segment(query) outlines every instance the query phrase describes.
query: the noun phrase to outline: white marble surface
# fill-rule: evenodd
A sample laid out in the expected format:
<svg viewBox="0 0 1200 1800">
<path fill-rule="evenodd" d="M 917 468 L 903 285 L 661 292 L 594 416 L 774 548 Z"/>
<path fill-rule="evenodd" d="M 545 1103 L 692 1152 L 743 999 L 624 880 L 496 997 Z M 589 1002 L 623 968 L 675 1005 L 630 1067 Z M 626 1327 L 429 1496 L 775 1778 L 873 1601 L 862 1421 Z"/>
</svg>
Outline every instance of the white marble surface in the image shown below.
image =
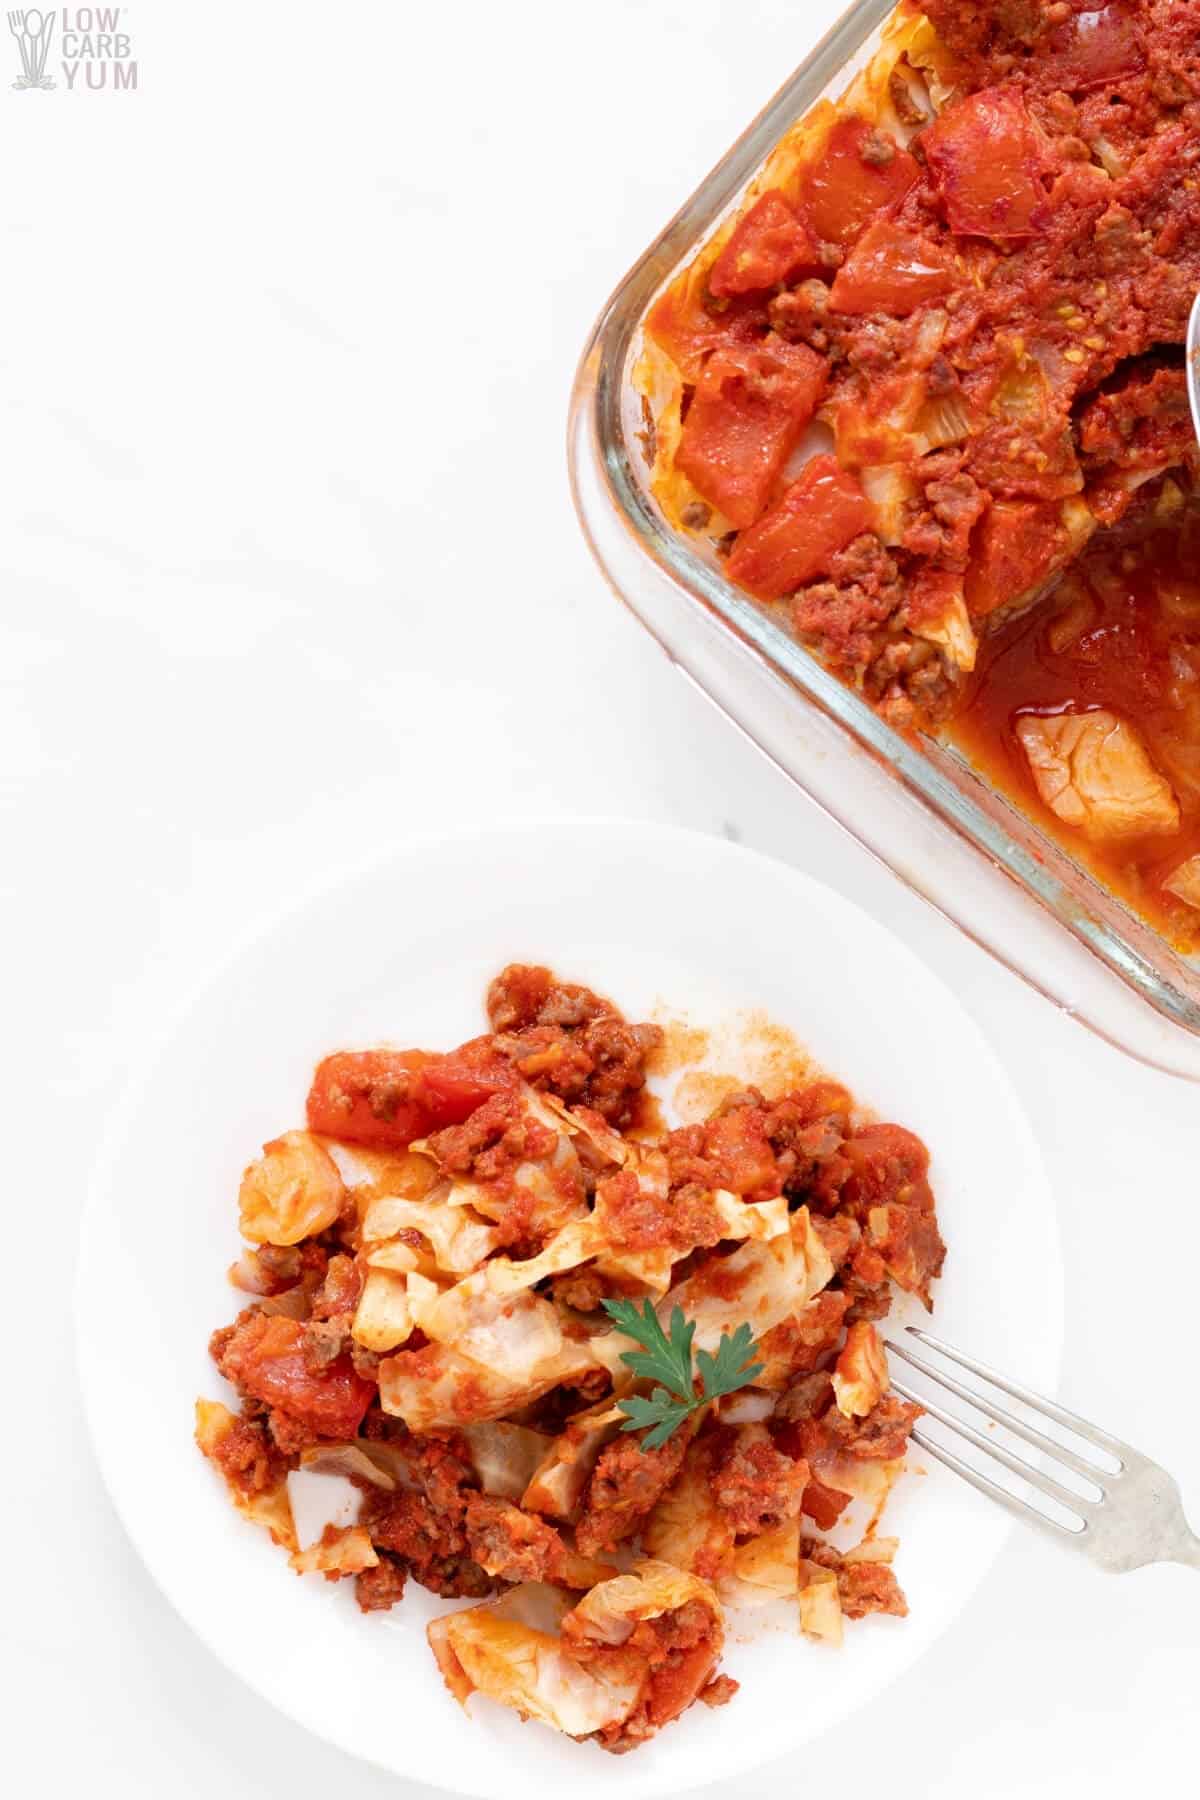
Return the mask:
<svg viewBox="0 0 1200 1800">
<path fill-rule="evenodd" d="M 600 301 L 628 263 L 836 10 L 768 0 L 574 0 L 572 4 L 179 5 L 124 9 L 140 62 L 138 93 L 14 93 L 15 50 L 0 72 L 3 429 L 0 638 L 8 1247 L 2 1683 L 7 1700 L 6 1765 L 21 1794 L 382 1795 L 396 1786 L 262 1710 L 190 1637 L 149 1583 L 98 1487 L 76 1400 L 69 1310 L 75 1222 L 104 1116 L 156 1018 L 242 933 L 300 888 L 410 830 L 487 814 L 628 813 L 722 831 L 809 869 L 889 922 L 949 975 L 1011 1071 L 1040 1135 L 1058 1196 L 1068 1267 L 1065 1396 L 1173 1466 L 1200 1514 L 1200 1450 L 1194 1398 L 1197 1094 L 1127 1063 L 1037 1000 L 898 887 L 727 730 L 611 600 L 576 533 L 563 465 L 563 412 L 575 355 Z M 957 1628 L 842 1741 L 823 1740 L 803 1760 L 812 1788 L 883 1774 L 895 1800 L 1088 1795 L 1103 1800 L 1174 1781 L 1200 1672 L 1196 1578 L 1167 1568 L 1110 1581 L 1020 1536 Z M 782 1766 L 724 1789 L 726 1799 L 794 1789 L 796 1771 Z"/>
</svg>

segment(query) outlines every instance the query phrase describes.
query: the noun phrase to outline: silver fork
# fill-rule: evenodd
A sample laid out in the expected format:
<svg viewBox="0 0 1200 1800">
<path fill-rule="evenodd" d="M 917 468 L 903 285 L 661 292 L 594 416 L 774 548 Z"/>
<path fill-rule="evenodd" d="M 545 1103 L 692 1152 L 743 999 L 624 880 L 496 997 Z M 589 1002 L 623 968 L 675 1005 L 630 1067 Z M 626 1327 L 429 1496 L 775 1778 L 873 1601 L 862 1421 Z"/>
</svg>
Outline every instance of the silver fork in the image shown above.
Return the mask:
<svg viewBox="0 0 1200 1800">
<path fill-rule="evenodd" d="M 1187 1525 L 1177 1484 L 1169 1474 L 1134 1449 L 1071 1412 L 911 1325 L 908 1335 L 1060 1427 L 1119 1464 L 1113 1471 L 1014 1416 L 987 1397 L 915 1354 L 907 1345 L 888 1339 L 889 1352 L 1047 1458 L 1083 1477 L 1098 1493 L 1094 1500 L 1080 1495 L 935 1402 L 894 1381 L 893 1389 L 1073 1516 L 1070 1524 L 1017 1496 L 918 1428 L 911 1434 L 917 1445 L 1021 1520 L 1045 1532 L 1062 1545 L 1080 1550 L 1106 1571 L 1122 1572 L 1154 1562 L 1176 1562 L 1200 1569 L 1200 1540 Z"/>
</svg>

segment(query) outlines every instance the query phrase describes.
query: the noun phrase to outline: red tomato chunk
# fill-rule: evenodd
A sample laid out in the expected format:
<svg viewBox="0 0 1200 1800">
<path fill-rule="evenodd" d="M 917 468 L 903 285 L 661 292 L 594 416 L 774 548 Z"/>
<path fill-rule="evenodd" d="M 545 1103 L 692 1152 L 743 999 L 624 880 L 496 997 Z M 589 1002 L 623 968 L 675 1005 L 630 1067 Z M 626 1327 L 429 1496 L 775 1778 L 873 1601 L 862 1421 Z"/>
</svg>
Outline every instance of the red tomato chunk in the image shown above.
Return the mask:
<svg viewBox="0 0 1200 1800">
<path fill-rule="evenodd" d="M 773 337 L 761 344 L 714 351 L 704 366 L 685 421 L 677 462 L 699 491 L 739 530 L 753 523 L 770 498 L 771 491 L 824 394 L 828 376 L 825 361 L 805 345 L 792 345 Z"/>
<path fill-rule="evenodd" d="M 980 91 L 949 107 L 923 135 L 922 142 L 950 224 L 955 232 L 1004 240 L 1032 237 L 1048 226 L 1051 217 L 1044 180 L 1048 168 L 1042 142 L 1020 94 L 1004 87 Z"/>
<path fill-rule="evenodd" d="M 401 1149 L 434 1131 L 463 1122 L 480 1104 L 495 1094 L 516 1085 L 519 1078 L 509 1062 L 497 1053 L 489 1039 L 478 1039 L 449 1054 L 435 1055 L 419 1051 L 378 1050 L 336 1053 L 324 1059 L 317 1068 L 307 1102 L 307 1122 L 313 1131 L 349 1142 L 385 1149 Z"/>
<path fill-rule="evenodd" d="M 723 298 L 764 290 L 793 279 L 817 266 L 817 250 L 813 239 L 783 196 L 775 189 L 764 194 L 739 223 L 711 270 L 708 286 L 712 295 Z"/>
<path fill-rule="evenodd" d="M 919 165 L 908 152 L 900 148 L 890 136 L 856 117 L 837 121 L 817 159 L 807 172 L 801 188 L 800 209 L 819 239 L 836 244 L 850 244 L 870 220 L 894 207 L 919 180 Z"/>
<path fill-rule="evenodd" d="M 1127 6 L 1117 3 L 1094 10 L 1079 12 L 1052 31 L 1048 39 L 1049 63 L 1064 90 L 1080 91 L 1110 84 L 1142 71 L 1145 66 L 1145 56 L 1133 16 Z"/>
<path fill-rule="evenodd" d="M 269 1406 L 278 1408 L 322 1437 L 344 1439 L 354 1436 L 376 1391 L 376 1384 L 357 1375 L 347 1354 L 316 1372 L 310 1367 L 303 1354 L 304 1326 L 294 1319 L 254 1312 L 241 1321 L 224 1353 L 223 1366 L 245 1392 Z"/>
<path fill-rule="evenodd" d="M 965 590 L 969 611 L 974 618 L 982 618 L 1025 594 L 1050 572 L 1060 554 L 1060 510 L 1057 503 L 997 501 L 985 517 L 972 543 L 972 560 L 968 567 Z"/>
<path fill-rule="evenodd" d="M 950 259 L 941 248 L 917 232 L 905 230 L 886 218 L 869 226 L 835 277 L 830 298 L 831 311 L 855 315 L 879 312 L 902 318 L 926 303 L 947 294 L 957 283 Z"/>
<path fill-rule="evenodd" d="M 779 599 L 825 573 L 831 558 L 855 538 L 874 527 L 874 509 L 854 477 L 841 469 L 833 455 L 813 457 L 776 506 L 738 539 L 728 560 L 729 578 L 763 599 Z"/>
</svg>

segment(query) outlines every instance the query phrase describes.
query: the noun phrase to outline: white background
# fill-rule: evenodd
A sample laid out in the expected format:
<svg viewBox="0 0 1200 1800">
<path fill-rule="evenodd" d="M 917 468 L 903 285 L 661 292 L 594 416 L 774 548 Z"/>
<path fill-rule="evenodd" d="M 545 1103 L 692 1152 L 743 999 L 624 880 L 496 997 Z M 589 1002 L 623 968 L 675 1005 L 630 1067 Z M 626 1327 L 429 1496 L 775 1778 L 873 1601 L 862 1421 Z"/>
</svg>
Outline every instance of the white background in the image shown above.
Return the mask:
<svg viewBox="0 0 1200 1800">
<path fill-rule="evenodd" d="M 76 1398 L 69 1306 L 76 1224 L 98 1135 L 146 1032 L 238 937 L 296 893 L 410 831 L 497 815 L 588 811 L 662 818 L 737 837 L 814 872 L 886 920 L 946 974 L 996 1045 L 1029 1109 L 1059 1197 L 1067 1268 L 1066 1398 L 1172 1466 L 1200 1516 L 1194 1272 L 1200 1251 L 1195 1090 L 1143 1071 L 1054 1013 L 908 895 L 806 804 L 694 695 L 611 598 L 581 544 L 565 488 L 563 415 L 575 357 L 605 293 L 836 11 L 836 0 L 606 0 L 183 6 L 122 8 L 140 66 L 138 93 L 13 93 L 17 49 L 0 35 L 2 486 L 0 649 L 7 1263 L 0 1687 L 8 1700 L 4 1767 L 17 1793 L 380 1797 L 396 1786 L 265 1711 L 193 1641 L 150 1584 L 99 1489 Z M 813 1793 L 884 1778 L 895 1800 L 1125 1794 L 1163 1782 L 1189 1790 L 1200 1643 L 1195 1575 L 1173 1568 L 1108 1579 L 1020 1535 L 955 1630 L 851 1732 L 806 1751 L 803 1776 Z M 783 1766 L 722 1790 L 729 1799 L 796 1785 Z"/>
</svg>

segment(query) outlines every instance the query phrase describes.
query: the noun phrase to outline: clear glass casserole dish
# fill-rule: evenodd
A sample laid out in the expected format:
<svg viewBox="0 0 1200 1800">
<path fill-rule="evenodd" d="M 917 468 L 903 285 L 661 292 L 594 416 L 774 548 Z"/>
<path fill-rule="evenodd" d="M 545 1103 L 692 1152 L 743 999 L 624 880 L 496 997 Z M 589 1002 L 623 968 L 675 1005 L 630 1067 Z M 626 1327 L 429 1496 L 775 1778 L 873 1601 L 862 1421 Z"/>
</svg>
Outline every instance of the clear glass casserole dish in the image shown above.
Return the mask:
<svg viewBox="0 0 1200 1800">
<path fill-rule="evenodd" d="M 633 383 L 645 316 L 654 300 L 736 205 L 780 137 L 822 97 L 837 98 L 874 51 L 894 0 L 857 0 L 794 73 L 621 282 L 597 322 L 580 362 L 569 415 L 569 457 L 574 498 L 587 541 L 612 587 L 684 673 L 800 787 L 907 884 L 1038 991 L 1119 1048 L 1166 1072 L 1200 1082 L 1200 958 L 1182 955 L 949 746 L 928 735 L 909 741 L 822 665 L 686 538 L 669 527 L 650 493 L 641 396 Z"/>
</svg>

